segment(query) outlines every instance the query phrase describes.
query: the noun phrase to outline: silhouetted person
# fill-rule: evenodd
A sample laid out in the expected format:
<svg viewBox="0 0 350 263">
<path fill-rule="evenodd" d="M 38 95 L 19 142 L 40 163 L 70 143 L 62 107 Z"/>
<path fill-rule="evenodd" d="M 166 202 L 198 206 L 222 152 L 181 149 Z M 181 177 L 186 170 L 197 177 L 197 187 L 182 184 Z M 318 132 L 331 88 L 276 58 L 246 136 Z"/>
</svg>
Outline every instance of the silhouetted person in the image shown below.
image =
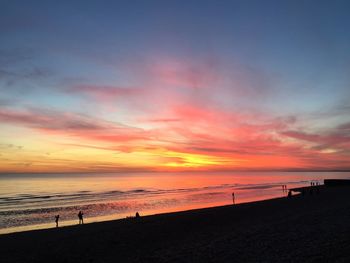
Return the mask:
<svg viewBox="0 0 350 263">
<path fill-rule="evenodd" d="M 136 212 L 136 213 L 135 217 L 138 218 L 140 218 L 140 216 L 139 212 Z"/>
<path fill-rule="evenodd" d="M 292 191 L 290 189 L 288 193 L 288 198 L 292 197 Z"/>
<path fill-rule="evenodd" d="M 56 227 L 58 227 L 58 224 L 59 218 L 61 216 L 57 215 L 56 215 L 55 218 Z"/>
<path fill-rule="evenodd" d="M 282 187 L 283 193 L 287 192 L 287 186 L 286 185 L 282 185 Z"/>
<path fill-rule="evenodd" d="M 234 205 L 235 203 L 235 195 L 233 191 L 232 193 L 232 199 Z"/>
<path fill-rule="evenodd" d="M 83 224 L 83 217 L 84 213 L 83 215 L 82 211 L 79 211 L 78 216 L 79 220 L 79 224 Z"/>
</svg>

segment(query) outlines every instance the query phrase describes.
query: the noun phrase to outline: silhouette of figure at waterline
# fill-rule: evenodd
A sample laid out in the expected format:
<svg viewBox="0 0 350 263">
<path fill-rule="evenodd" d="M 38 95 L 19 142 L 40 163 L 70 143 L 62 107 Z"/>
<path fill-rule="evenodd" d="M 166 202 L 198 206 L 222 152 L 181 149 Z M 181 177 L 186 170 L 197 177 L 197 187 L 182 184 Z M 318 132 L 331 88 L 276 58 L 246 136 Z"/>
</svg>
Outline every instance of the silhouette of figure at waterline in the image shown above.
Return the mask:
<svg viewBox="0 0 350 263">
<path fill-rule="evenodd" d="M 83 224 L 84 222 L 83 221 L 83 217 L 84 213 L 83 215 L 82 211 L 79 211 L 78 216 L 79 220 L 79 224 Z"/>
<path fill-rule="evenodd" d="M 287 185 L 282 185 L 282 190 L 283 192 L 287 192 Z"/>
<path fill-rule="evenodd" d="M 233 191 L 232 193 L 232 201 L 234 205 L 235 203 L 235 195 Z"/>
<path fill-rule="evenodd" d="M 139 212 L 136 212 L 135 216 L 136 218 L 140 218 L 140 216 Z"/>
<path fill-rule="evenodd" d="M 56 215 L 55 218 L 56 227 L 58 227 L 58 224 L 59 218 L 61 216 L 57 215 Z"/>
</svg>

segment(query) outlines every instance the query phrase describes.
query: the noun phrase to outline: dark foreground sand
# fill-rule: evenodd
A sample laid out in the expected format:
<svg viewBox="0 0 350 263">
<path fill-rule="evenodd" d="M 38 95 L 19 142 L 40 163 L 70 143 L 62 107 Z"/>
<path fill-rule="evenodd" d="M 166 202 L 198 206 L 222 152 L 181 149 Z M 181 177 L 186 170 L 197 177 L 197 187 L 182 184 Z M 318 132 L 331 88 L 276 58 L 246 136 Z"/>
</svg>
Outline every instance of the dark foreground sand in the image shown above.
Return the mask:
<svg viewBox="0 0 350 263">
<path fill-rule="evenodd" d="M 0 236 L 0 262 L 141 262 L 350 262 L 350 187 L 322 188 L 320 195 L 294 196 L 290 198 L 277 199 L 253 203 L 144 217 L 137 220 L 122 220 L 45 230 L 33 231 Z"/>
</svg>

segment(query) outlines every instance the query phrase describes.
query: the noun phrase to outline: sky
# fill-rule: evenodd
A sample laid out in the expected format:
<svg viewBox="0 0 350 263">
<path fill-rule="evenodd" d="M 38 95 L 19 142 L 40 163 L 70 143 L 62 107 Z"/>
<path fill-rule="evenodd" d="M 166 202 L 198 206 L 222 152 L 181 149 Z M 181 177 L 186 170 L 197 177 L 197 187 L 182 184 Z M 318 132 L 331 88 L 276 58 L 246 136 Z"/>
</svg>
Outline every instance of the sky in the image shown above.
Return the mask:
<svg viewBox="0 0 350 263">
<path fill-rule="evenodd" d="M 158 1 L 34 1 L 0 0 L 0 172 L 104 172 L 173 171 L 290 170 L 350 170 L 350 22 L 350 2 L 337 0 L 321 1 L 253 1 L 213 1 L 198 0 Z"/>
</svg>

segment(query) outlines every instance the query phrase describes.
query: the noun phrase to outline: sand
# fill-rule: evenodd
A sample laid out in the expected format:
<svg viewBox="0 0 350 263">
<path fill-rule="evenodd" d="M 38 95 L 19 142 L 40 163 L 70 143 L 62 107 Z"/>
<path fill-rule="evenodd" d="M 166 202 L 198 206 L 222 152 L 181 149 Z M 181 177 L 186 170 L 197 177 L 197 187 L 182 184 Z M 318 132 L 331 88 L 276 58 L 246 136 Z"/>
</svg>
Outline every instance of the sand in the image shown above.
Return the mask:
<svg viewBox="0 0 350 263">
<path fill-rule="evenodd" d="M 350 187 L 322 187 L 320 194 L 309 195 L 275 199 L 258 202 L 173 213 L 143 217 L 139 219 L 128 219 L 43 230 L 1 235 L 0 240 L 0 262 L 189 262 L 350 262 Z"/>
</svg>

